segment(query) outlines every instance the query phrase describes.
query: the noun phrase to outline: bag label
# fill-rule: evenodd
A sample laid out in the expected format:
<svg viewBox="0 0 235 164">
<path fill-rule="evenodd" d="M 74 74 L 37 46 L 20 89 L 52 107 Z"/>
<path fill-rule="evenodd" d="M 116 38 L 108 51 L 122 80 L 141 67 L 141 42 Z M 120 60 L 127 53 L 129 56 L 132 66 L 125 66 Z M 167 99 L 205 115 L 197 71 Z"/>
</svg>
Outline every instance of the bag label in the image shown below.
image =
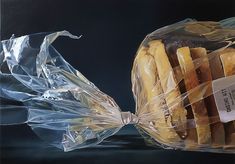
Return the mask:
<svg viewBox="0 0 235 164">
<path fill-rule="evenodd" d="M 231 121 L 235 120 L 235 75 L 227 77 L 226 77 L 214 80 L 213 82 L 212 80 L 212 87 L 216 104 L 219 115 L 221 122 L 225 123 Z"/>
</svg>

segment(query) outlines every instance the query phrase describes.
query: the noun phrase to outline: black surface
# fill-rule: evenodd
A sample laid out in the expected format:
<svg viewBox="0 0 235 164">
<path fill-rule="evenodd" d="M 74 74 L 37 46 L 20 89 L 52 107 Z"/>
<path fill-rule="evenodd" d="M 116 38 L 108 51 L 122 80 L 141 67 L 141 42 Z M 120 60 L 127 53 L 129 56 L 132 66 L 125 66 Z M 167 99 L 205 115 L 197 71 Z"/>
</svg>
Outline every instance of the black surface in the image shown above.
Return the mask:
<svg viewBox="0 0 235 164">
<path fill-rule="evenodd" d="M 235 16 L 235 0 L 223 0 L 219 1 L 211 0 L 200 0 L 196 1 L 184 0 L 151 0 L 147 1 L 127 0 L 38 0 L 1 0 L 1 40 L 8 39 L 13 33 L 16 36 L 45 31 L 50 31 L 67 30 L 76 35 L 84 35 L 80 40 L 71 40 L 62 38 L 55 42 L 55 46 L 68 62 L 81 72 L 101 89 L 115 99 L 122 109 L 134 111 L 134 103 L 131 91 L 130 73 L 134 56 L 139 44 L 147 34 L 160 27 L 188 18 L 194 18 L 200 20 L 220 20 L 228 17 Z M 104 142 L 104 147 L 84 149 L 66 153 L 47 145 L 35 136 L 33 132 L 25 125 L 1 127 L 1 162 L 4 163 L 110 163 L 169 163 L 173 164 L 182 163 L 223 163 L 227 164 L 231 163 L 235 163 L 235 155 L 227 154 L 204 153 L 196 152 L 185 152 L 166 150 L 145 146 L 143 140 L 133 127 L 124 128 L 121 132 Z"/>
<path fill-rule="evenodd" d="M 139 136 L 135 129 L 131 126 L 128 126 L 122 129 L 119 133 L 114 136 L 109 138 L 99 145 L 95 147 L 77 150 L 70 152 L 65 153 L 60 150 L 49 145 L 40 140 L 32 133 L 28 127 L 24 126 L 11 126 L 6 130 L 5 128 L 5 134 L 3 134 L 2 151 L 2 163 L 38 163 L 68 163 L 66 162 L 75 163 L 110 163 L 114 164 L 131 163 L 135 164 L 138 163 L 146 163 L 150 164 L 163 163 L 179 164 L 206 163 L 214 163 L 227 164 L 234 163 L 235 159 L 235 156 L 230 154 L 223 154 L 199 152 L 192 152 L 169 150 L 165 150 L 161 148 L 146 146 L 141 136 Z M 12 135 L 11 131 L 16 131 L 21 133 L 15 133 L 15 135 Z M 8 135 L 8 138 L 4 137 Z"/>
</svg>

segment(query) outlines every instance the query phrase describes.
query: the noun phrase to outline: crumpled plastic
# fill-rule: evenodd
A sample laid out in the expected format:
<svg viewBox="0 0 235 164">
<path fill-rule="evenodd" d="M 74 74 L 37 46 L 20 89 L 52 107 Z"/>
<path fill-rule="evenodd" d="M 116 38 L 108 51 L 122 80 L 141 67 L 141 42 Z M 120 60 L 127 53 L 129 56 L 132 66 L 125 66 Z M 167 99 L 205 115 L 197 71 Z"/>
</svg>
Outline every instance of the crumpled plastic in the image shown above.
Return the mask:
<svg viewBox="0 0 235 164">
<path fill-rule="evenodd" d="M 86 147 L 99 143 L 104 139 L 117 132 L 123 125 L 121 117 L 121 113 L 119 108 L 112 98 L 102 92 L 92 83 L 84 77 L 81 73 L 76 70 L 68 63 L 62 57 L 51 44 L 58 36 L 67 36 L 74 39 L 79 39 L 79 37 L 72 35 L 68 31 L 55 32 L 57 33 L 47 34 L 43 33 L 23 36 L 18 38 L 12 38 L 2 42 L 1 64 L 1 97 L 16 100 L 22 102 L 25 106 L 5 106 L 1 107 L 3 118 L 7 116 L 9 111 L 13 111 L 19 113 L 23 112 L 28 114 L 26 118 L 19 117 L 18 119 L 10 117 L 3 119 L 2 124 L 23 123 L 27 123 L 38 136 L 65 151 Z"/>
<path fill-rule="evenodd" d="M 235 153 L 235 148 L 229 149 L 225 149 L 224 145 L 218 147 L 214 147 L 210 144 L 201 145 L 196 147 L 187 147 L 186 140 L 188 136 L 188 129 L 196 129 L 195 119 L 180 118 L 177 120 L 172 119 L 174 114 L 171 109 L 180 105 L 185 108 L 214 94 L 221 90 L 208 90 L 214 81 L 207 81 L 183 93 L 178 94 L 173 101 L 164 103 L 169 95 L 177 89 L 185 77 L 180 70 L 180 65 L 176 66 L 166 72 L 163 79 L 157 80 L 156 83 L 166 82 L 166 86 L 161 94 L 152 96 L 148 99 L 142 82 L 137 60 L 141 47 L 148 47 L 148 43 L 154 40 L 163 40 L 169 47 L 178 46 L 192 46 L 198 45 L 207 47 L 210 59 L 213 59 L 216 53 L 234 45 L 235 31 L 235 17 L 218 22 L 199 22 L 195 20 L 189 19 L 177 23 L 157 30 L 147 36 L 140 46 L 133 66 L 132 75 L 133 92 L 136 103 L 136 113 L 122 112 L 113 99 L 101 91 L 91 82 L 64 60 L 60 54 L 52 45 L 56 38 L 60 36 L 65 36 L 75 39 L 81 38 L 73 35 L 66 31 L 62 31 L 53 33 L 41 33 L 23 36 L 16 38 L 14 36 L 8 40 L 1 41 L 0 53 L 0 97 L 20 102 L 24 105 L 1 105 L 1 125 L 23 124 L 27 123 L 38 136 L 53 145 L 66 151 L 87 147 L 98 144 L 108 137 L 113 135 L 117 132 L 124 126 L 128 124 L 134 124 L 147 141 L 153 145 L 155 145 L 170 149 L 176 149 Z M 171 140 L 164 138 L 165 131 L 175 131 L 177 135 L 177 140 Z M 204 63 L 204 59 L 202 58 L 193 61 L 195 69 L 200 67 Z M 209 125 L 218 122 L 217 116 L 206 122 Z M 153 64 L 148 62 L 144 70 Z M 202 124 L 206 124 L 205 120 L 201 119 Z M 193 97 L 189 102 L 188 97 Z M 170 75 L 174 75 L 173 81 Z M 230 87 L 233 83 L 225 87 Z"/>
</svg>

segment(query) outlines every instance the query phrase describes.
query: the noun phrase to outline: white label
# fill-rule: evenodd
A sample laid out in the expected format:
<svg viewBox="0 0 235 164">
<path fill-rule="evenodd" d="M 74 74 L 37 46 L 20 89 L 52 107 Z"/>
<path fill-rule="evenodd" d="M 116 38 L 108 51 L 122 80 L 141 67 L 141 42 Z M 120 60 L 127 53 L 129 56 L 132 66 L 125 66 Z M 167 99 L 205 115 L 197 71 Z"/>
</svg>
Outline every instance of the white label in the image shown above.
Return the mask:
<svg viewBox="0 0 235 164">
<path fill-rule="evenodd" d="M 224 123 L 235 120 L 235 75 L 227 77 L 226 77 L 215 80 L 212 83 L 212 87 L 216 104 L 221 122 L 225 122 Z"/>
</svg>

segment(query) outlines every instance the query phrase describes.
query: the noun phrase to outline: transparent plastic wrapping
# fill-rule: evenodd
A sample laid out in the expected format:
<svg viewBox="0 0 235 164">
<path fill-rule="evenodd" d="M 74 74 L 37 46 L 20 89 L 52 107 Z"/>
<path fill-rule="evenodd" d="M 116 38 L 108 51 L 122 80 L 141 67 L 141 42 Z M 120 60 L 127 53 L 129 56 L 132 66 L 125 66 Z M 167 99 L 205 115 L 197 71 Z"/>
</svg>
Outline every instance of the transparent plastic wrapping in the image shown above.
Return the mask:
<svg viewBox="0 0 235 164">
<path fill-rule="evenodd" d="M 2 49 L 0 65 L 1 74 L 1 88 L 0 97 L 23 102 L 24 106 L 11 106 L 7 105 L 1 106 L 1 124 L 7 125 L 14 124 L 27 123 L 38 136 L 55 146 L 61 148 L 65 151 L 69 151 L 77 148 L 81 148 L 100 143 L 103 139 L 108 137 L 118 131 L 123 125 L 120 110 L 114 101 L 110 97 L 103 93 L 93 84 L 89 81 L 79 72 L 66 62 L 51 44 L 59 36 L 68 36 L 75 39 L 79 38 L 65 31 L 48 34 L 44 33 L 25 36 L 17 38 L 11 38 L 10 40 L 2 41 Z"/>
<path fill-rule="evenodd" d="M 169 148 L 189 150 L 222 152 L 226 151 L 235 153 L 235 120 L 235 90 L 235 18 L 231 18 L 220 22 L 201 22 L 189 19 L 183 21 L 157 30 L 148 35 L 143 41 L 138 50 L 134 63 L 132 71 L 132 79 L 133 91 L 136 102 L 136 114 L 139 119 L 138 126 L 140 130 L 145 137 L 147 142 Z"/>
<path fill-rule="evenodd" d="M 149 144 L 169 149 L 178 149 L 185 150 L 235 153 L 235 33 L 235 18 L 230 18 L 219 22 L 201 22 L 190 19 L 159 29 L 148 35 L 141 44 L 137 52 L 134 62 L 131 76 L 132 80 L 132 88 L 136 104 L 136 113 L 122 112 L 112 98 L 102 92 L 92 83 L 65 61 L 51 44 L 59 36 L 68 36 L 74 39 L 80 38 L 65 31 L 49 34 L 45 33 L 28 35 L 17 38 L 13 38 L 1 42 L 0 67 L 0 82 L 1 86 L 0 97 L 20 102 L 24 105 L 1 105 L 1 125 L 6 125 L 27 123 L 38 136 L 65 151 L 86 147 L 97 144 L 106 138 L 114 134 L 126 124 L 134 124 Z"/>
</svg>

